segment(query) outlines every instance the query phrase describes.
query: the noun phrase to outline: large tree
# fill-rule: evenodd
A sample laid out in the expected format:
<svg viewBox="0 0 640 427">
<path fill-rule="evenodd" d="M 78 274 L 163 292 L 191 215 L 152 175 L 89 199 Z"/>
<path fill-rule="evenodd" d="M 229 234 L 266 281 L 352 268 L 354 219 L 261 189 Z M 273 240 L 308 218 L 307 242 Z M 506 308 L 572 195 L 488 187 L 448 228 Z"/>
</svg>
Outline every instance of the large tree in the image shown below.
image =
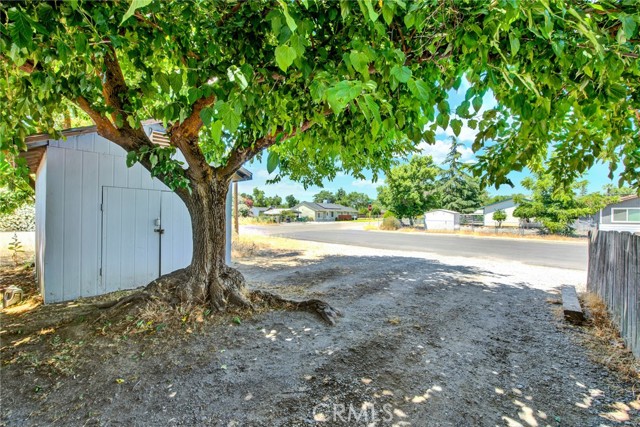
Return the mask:
<svg viewBox="0 0 640 427">
<path fill-rule="evenodd" d="M 445 163 L 447 167 L 441 174 L 440 178 L 440 182 L 437 188 L 440 194 L 440 207 L 446 209 L 468 214 L 473 212 L 482 205 L 483 194 L 478 179 L 468 174 L 464 169 L 465 165 L 461 161 L 461 156 L 460 147 L 464 146 L 455 137 L 451 137 L 451 148 L 446 158 Z"/>
<path fill-rule="evenodd" d="M 400 218 L 408 218 L 412 226 L 416 217 L 435 207 L 439 204 L 439 194 L 437 188 L 436 179 L 441 171 L 434 163 L 430 156 L 416 156 L 407 163 L 392 168 L 387 174 L 384 186 L 378 187 L 378 197 L 382 204 Z"/>
<path fill-rule="evenodd" d="M 559 190 L 554 188 L 553 179 L 549 174 L 540 174 L 535 178 L 525 178 L 522 182 L 523 187 L 531 191 L 532 195 L 528 199 L 517 195 L 515 199 L 519 206 L 515 210 L 513 216 L 521 218 L 534 220 L 541 223 L 545 230 L 550 233 L 573 234 L 573 224 L 578 218 L 592 215 L 608 204 L 616 200 L 616 196 L 604 196 L 598 193 L 586 194 L 587 181 L 575 182 L 569 189 Z"/>
<path fill-rule="evenodd" d="M 267 169 L 277 171 L 274 180 L 287 176 L 309 185 L 342 171 L 363 179 L 363 170 L 388 170 L 394 156 L 408 154 L 422 141 L 433 143 L 437 126 L 459 132 L 463 122 L 479 131 L 473 149 L 480 154 L 475 171 L 487 182 L 506 183 L 508 171 L 528 166 L 538 170 L 546 158 L 558 184 L 569 182 L 599 159 L 614 166 L 622 163 L 621 180 L 640 187 L 640 156 L 637 146 L 640 72 L 638 22 L 640 14 L 634 1 L 497 0 L 493 2 L 386 1 L 282 0 L 173 2 L 148 0 L 99 2 L 81 0 L 51 3 L 28 1 L 0 3 L 0 146 L 3 161 L 12 163 L 28 134 L 41 130 L 56 134 L 55 119 L 71 103 L 94 122 L 99 134 L 128 151 L 130 162 L 137 161 L 176 191 L 191 213 L 193 233 L 193 260 L 189 267 L 155 283 L 186 302 L 208 301 L 214 309 L 224 309 L 229 302 L 248 306 L 242 275 L 224 264 L 224 207 L 229 181 L 242 164 L 268 149 Z M 140 124 L 149 117 L 163 121 L 169 136 L 170 148 L 153 146 Z M 465 77 L 469 84 L 463 104 L 452 113 L 447 92 L 460 86 Z M 483 96 L 491 91 L 499 105 L 482 112 Z M 187 161 L 183 168 L 168 155 L 178 149 Z"/>
</svg>

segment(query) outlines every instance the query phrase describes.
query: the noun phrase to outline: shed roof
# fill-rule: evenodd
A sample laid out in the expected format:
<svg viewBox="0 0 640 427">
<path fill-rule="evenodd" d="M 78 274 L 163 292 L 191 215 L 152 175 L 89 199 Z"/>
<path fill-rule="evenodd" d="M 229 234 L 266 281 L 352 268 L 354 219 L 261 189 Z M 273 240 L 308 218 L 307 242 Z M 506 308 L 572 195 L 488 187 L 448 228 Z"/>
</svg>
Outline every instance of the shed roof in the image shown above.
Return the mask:
<svg viewBox="0 0 640 427">
<path fill-rule="evenodd" d="M 28 136 L 25 140 L 27 151 L 20 154 L 25 159 L 30 170 L 35 174 L 45 153 L 50 140 L 54 140 L 54 137 L 45 133 Z M 65 138 L 97 132 L 97 126 L 86 126 L 62 130 L 61 133 Z M 152 143 L 162 146 L 169 146 L 169 139 L 167 133 L 152 129 L 149 136 Z M 252 173 L 242 166 L 234 175 L 233 182 L 239 182 L 252 180 Z M 142 125 L 152 125 L 160 123 L 155 120 L 142 121 Z"/>
<path fill-rule="evenodd" d="M 303 202 L 298 205 L 294 208 L 297 208 L 301 206 L 305 206 L 314 211 L 338 211 L 357 212 L 357 210 L 353 208 L 344 206 L 339 204 L 331 203 L 321 203 L 307 202 Z"/>
<path fill-rule="evenodd" d="M 459 214 L 459 212 L 451 210 L 443 209 L 434 209 L 432 210 L 427 212 L 427 213 L 436 212 L 444 212 L 454 214 Z"/>
</svg>

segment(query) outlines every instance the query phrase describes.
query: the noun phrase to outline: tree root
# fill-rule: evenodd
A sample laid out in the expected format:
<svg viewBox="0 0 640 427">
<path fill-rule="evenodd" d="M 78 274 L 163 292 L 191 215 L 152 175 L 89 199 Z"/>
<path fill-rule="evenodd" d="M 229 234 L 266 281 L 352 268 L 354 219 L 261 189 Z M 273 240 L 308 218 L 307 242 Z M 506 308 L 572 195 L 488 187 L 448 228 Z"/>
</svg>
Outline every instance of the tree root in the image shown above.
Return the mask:
<svg viewBox="0 0 640 427">
<path fill-rule="evenodd" d="M 182 269 L 163 276 L 151 282 L 141 291 L 110 302 L 95 304 L 99 309 L 114 309 L 136 302 L 145 302 L 153 299 L 165 301 L 174 307 L 181 304 L 191 306 L 209 303 L 213 311 L 224 312 L 231 305 L 254 311 L 257 304 L 297 311 L 306 311 L 317 314 L 325 321 L 331 325 L 335 325 L 338 316 L 342 315 L 339 311 L 323 301 L 316 299 L 300 301 L 290 300 L 266 291 L 247 291 L 244 278 L 238 270 L 224 266 L 216 277 L 206 285 L 206 281 L 193 276 L 188 269 Z"/>
<path fill-rule="evenodd" d="M 140 301 L 138 302 L 143 302 L 151 299 L 153 296 L 145 291 L 141 291 L 134 294 L 126 296 L 116 300 L 98 304 L 95 304 L 96 307 L 100 309 L 115 309 L 130 303 Z"/>
<path fill-rule="evenodd" d="M 334 327 L 338 316 L 342 316 L 342 313 L 325 302 L 317 299 L 313 299 L 301 301 L 289 300 L 272 293 L 264 291 L 257 290 L 250 293 L 251 298 L 255 301 L 261 301 L 272 306 L 281 306 L 289 310 L 302 311 L 306 311 L 317 314 L 325 321 Z"/>
</svg>

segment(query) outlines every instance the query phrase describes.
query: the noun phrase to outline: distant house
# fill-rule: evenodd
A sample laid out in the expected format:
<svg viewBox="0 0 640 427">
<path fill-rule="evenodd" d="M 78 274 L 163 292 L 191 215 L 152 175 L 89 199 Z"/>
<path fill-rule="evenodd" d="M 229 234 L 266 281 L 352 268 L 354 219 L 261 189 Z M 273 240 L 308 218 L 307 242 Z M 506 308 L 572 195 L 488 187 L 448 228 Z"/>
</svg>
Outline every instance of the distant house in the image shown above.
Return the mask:
<svg viewBox="0 0 640 427">
<path fill-rule="evenodd" d="M 497 226 L 497 222 L 493 218 L 493 214 L 497 211 L 501 210 L 505 212 L 507 218 L 501 223 L 502 227 L 520 227 L 520 219 L 512 215 L 518 205 L 512 197 L 510 199 L 505 200 L 491 204 L 482 208 L 482 212 L 484 219 L 484 226 Z"/>
<path fill-rule="evenodd" d="M 285 221 L 290 222 L 292 218 L 296 219 L 300 217 L 300 211 L 292 208 L 270 208 L 265 211 L 261 214 L 273 218 L 277 222 L 281 222 Z"/>
<path fill-rule="evenodd" d="M 340 216 L 344 217 L 349 216 L 354 219 L 357 218 L 358 211 L 356 209 L 332 203 L 323 203 L 303 202 L 292 208 L 295 210 L 300 212 L 300 217 L 305 217 L 309 220 L 314 221 L 336 221 Z"/>
<path fill-rule="evenodd" d="M 250 210 L 252 218 L 253 217 L 257 217 L 264 213 L 266 211 L 270 209 L 269 207 L 252 207 Z"/>
<path fill-rule="evenodd" d="M 426 230 L 460 230 L 460 213 L 455 211 L 441 209 L 437 209 L 425 213 L 424 220 Z"/>
<path fill-rule="evenodd" d="M 610 204 L 599 211 L 596 215 L 596 221 L 599 230 L 610 231 L 628 231 L 633 233 L 640 232 L 640 198 L 636 195 L 629 195 L 621 198 L 619 202 Z"/>
</svg>

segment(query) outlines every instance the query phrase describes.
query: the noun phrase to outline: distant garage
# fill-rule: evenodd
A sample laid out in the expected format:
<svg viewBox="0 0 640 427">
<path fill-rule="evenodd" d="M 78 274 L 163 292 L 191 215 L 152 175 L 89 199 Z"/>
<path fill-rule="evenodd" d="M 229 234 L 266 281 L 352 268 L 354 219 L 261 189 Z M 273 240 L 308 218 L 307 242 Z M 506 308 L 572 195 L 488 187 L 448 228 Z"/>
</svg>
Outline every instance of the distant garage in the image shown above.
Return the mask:
<svg viewBox="0 0 640 427">
<path fill-rule="evenodd" d="M 454 211 L 442 209 L 437 209 L 425 213 L 424 221 L 426 230 L 460 230 L 460 213 Z"/>
</svg>

